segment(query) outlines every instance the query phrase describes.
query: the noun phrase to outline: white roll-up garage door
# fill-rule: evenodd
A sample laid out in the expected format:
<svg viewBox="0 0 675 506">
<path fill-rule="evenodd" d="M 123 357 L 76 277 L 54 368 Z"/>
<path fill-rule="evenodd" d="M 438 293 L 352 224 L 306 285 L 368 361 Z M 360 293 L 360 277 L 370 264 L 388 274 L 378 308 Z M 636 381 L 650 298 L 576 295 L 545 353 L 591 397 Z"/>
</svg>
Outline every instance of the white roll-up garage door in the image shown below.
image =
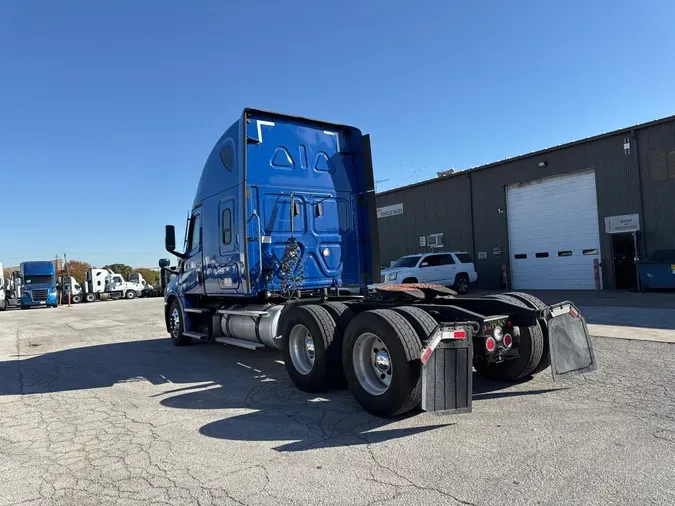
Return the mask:
<svg viewBox="0 0 675 506">
<path fill-rule="evenodd" d="M 544 289 L 595 289 L 594 259 L 600 259 L 600 245 L 595 176 L 595 171 L 585 171 L 507 187 L 507 208 L 510 263 L 513 289 Z"/>
</svg>

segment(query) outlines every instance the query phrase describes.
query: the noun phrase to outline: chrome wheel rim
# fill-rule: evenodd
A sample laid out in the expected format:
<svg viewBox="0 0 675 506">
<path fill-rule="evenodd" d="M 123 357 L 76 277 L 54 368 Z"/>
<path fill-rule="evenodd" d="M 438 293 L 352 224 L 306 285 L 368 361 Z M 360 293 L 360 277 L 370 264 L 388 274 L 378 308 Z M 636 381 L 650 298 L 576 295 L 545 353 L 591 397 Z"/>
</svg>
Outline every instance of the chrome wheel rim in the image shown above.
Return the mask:
<svg viewBox="0 0 675 506">
<path fill-rule="evenodd" d="M 353 361 L 355 374 L 360 385 L 370 394 L 376 396 L 384 394 L 390 386 L 393 372 L 393 367 L 391 361 L 391 356 L 384 342 L 377 336 L 371 333 L 364 333 L 357 338 L 353 350 Z"/>
<path fill-rule="evenodd" d="M 292 327 L 289 337 L 289 348 L 291 361 L 296 371 L 303 375 L 308 375 L 312 370 L 315 360 L 316 351 L 313 339 L 309 331 L 305 326 L 299 324 Z"/>
<path fill-rule="evenodd" d="M 172 312 L 170 321 L 171 321 L 171 332 L 174 337 L 178 337 L 178 333 L 180 328 L 180 314 L 178 308 L 174 308 Z"/>
</svg>

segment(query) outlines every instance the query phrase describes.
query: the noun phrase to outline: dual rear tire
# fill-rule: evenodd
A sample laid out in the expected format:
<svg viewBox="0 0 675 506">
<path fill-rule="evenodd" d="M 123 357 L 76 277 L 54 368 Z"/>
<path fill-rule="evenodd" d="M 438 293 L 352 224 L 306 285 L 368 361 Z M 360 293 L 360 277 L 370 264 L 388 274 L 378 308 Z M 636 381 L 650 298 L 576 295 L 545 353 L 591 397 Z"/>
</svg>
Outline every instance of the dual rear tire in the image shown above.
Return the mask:
<svg viewBox="0 0 675 506">
<path fill-rule="evenodd" d="M 509 382 L 518 381 L 542 371 L 550 365 L 550 357 L 547 337 L 544 332 L 546 322 L 538 322 L 532 326 L 519 328 L 520 335 L 517 341 L 518 357 L 509 359 L 499 363 L 488 362 L 484 357 L 474 356 L 474 367 L 481 377 L 492 381 Z M 542 309 L 547 306 L 535 296 L 518 292 L 493 295 L 487 297 L 530 309 Z"/>
<path fill-rule="evenodd" d="M 377 416 L 388 417 L 400 415 L 415 408 L 421 401 L 421 365 L 419 361 L 421 349 L 420 335 L 431 333 L 436 325 L 432 317 L 418 308 L 402 308 L 365 311 L 355 316 L 346 304 L 330 302 L 319 305 L 306 305 L 293 308 L 284 320 L 282 348 L 287 371 L 295 386 L 304 391 L 313 393 L 326 390 L 340 383 L 342 376 L 359 404 L 366 410 Z"/>
</svg>

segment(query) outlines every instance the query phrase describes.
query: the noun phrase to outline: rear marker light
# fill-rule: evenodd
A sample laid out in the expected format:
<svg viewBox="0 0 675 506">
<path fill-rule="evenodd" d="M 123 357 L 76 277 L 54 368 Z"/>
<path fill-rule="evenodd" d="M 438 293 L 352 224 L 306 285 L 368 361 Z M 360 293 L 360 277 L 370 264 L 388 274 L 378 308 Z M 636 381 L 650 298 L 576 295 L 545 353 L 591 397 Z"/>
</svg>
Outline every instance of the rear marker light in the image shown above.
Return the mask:
<svg viewBox="0 0 675 506">
<path fill-rule="evenodd" d="M 503 338 L 503 343 L 506 348 L 510 348 L 512 345 L 512 336 L 509 334 L 505 334 Z"/>
<path fill-rule="evenodd" d="M 511 321 L 509 321 L 511 320 L 507 321 L 507 325 L 508 327 L 512 327 L 513 326 Z"/>
<path fill-rule="evenodd" d="M 576 318 L 580 315 L 579 314 L 574 308 L 570 308 L 569 312 L 572 317 Z"/>
<path fill-rule="evenodd" d="M 496 346 L 496 342 L 494 338 L 489 336 L 486 340 L 485 345 L 486 349 L 488 352 L 492 352 L 495 350 Z"/>
</svg>

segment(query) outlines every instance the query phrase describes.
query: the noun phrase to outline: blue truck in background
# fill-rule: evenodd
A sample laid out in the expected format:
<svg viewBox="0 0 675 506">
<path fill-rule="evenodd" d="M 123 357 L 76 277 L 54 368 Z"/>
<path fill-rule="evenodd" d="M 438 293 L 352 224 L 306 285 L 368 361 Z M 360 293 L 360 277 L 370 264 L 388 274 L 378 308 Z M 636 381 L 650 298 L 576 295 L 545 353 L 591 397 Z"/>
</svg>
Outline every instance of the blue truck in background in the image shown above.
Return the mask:
<svg viewBox="0 0 675 506">
<path fill-rule="evenodd" d="M 20 264 L 21 293 L 20 304 L 22 309 L 27 309 L 31 307 L 39 306 L 58 307 L 57 281 L 54 263 L 50 261 L 27 261 Z"/>
<path fill-rule="evenodd" d="M 378 416 L 396 416 L 421 406 L 424 410 L 464 412 L 471 409 L 472 367 L 484 378 L 516 382 L 550 367 L 554 379 L 595 369 L 596 365 L 585 321 L 571 301 L 549 306 L 528 294 L 508 293 L 476 298 L 459 298 L 447 287 L 425 284 L 377 285 L 379 278 L 378 237 L 370 137 L 353 127 L 246 108 L 239 119 L 223 133 L 206 160 L 186 227 L 185 247 L 177 250 L 174 226 L 165 227 L 165 248 L 180 260 L 165 291 L 165 324 L 175 346 L 186 346 L 198 339 L 251 349 L 266 347 L 281 350 L 289 377 L 300 390 L 317 393 L 345 382 L 361 407 Z M 360 285 L 360 295 L 341 295 L 340 286 Z M 170 263 L 165 258 L 159 263 L 164 269 Z"/>
</svg>

